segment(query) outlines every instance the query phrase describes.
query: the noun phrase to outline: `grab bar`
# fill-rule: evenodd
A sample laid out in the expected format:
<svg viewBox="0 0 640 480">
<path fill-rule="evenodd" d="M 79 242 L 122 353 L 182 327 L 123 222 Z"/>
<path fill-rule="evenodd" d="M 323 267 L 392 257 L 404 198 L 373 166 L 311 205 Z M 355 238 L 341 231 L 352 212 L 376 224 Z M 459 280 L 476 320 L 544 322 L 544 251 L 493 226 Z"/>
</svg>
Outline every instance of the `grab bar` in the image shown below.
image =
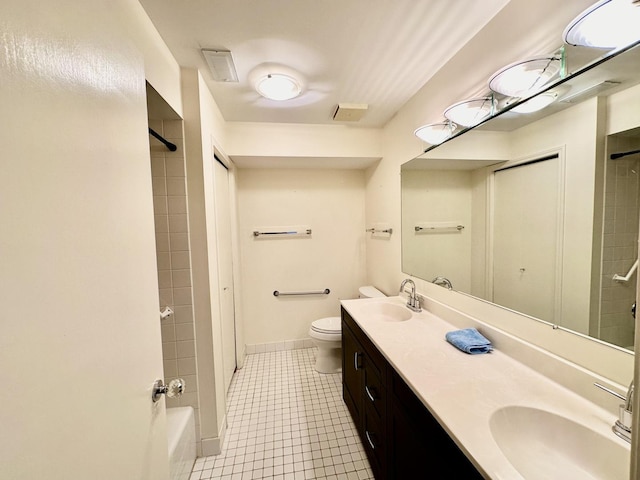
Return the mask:
<svg viewBox="0 0 640 480">
<path fill-rule="evenodd" d="M 311 229 L 307 229 L 303 231 L 292 230 L 294 231 L 285 231 L 267 232 L 253 231 L 253 235 L 256 237 L 264 235 L 268 236 L 271 235 L 311 235 L 312 231 Z"/>
<path fill-rule="evenodd" d="M 626 276 L 622 276 L 617 274 L 614 274 L 613 279 L 615 281 L 624 282 L 628 282 L 631 277 L 636 270 L 637 270 L 639 263 L 638 258 L 628 272 Z"/>
<path fill-rule="evenodd" d="M 331 289 L 327 288 L 322 291 L 317 291 L 295 292 L 280 292 L 276 289 L 273 293 L 273 295 L 277 297 L 280 296 L 291 296 L 314 295 L 326 295 L 330 294 L 330 290 Z"/>
<path fill-rule="evenodd" d="M 370 228 L 365 230 L 366 232 L 377 233 L 385 233 L 392 234 L 393 232 L 393 228 L 383 229 Z"/>
</svg>

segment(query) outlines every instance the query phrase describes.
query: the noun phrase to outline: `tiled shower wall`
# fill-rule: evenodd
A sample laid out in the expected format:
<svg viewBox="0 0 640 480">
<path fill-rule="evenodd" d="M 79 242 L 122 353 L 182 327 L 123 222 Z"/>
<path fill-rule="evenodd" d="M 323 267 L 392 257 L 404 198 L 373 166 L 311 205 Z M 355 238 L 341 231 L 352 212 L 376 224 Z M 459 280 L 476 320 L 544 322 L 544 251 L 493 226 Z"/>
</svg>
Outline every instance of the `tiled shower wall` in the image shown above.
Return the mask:
<svg viewBox="0 0 640 480">
<path fill-rule="evenodd" d="M 606 170 L 606 177 L 602 282 L 602 296 L 600 324 L 600 339 L 624 347 L 634 345 L 634 321 L 630 312 L 635 299 L 638 273 L 634 274 L 627 283 L 612 280 L 614 274 L 625 276 L 637 258 L 640 209 L 639 195 L 640 191 L 640 155 L 633 155 L 615 160 L 607 159 Z M 629 138 L 610 138 L 608 144 L 608 153 L 626 151 L 639 148 L 637 141 L 634 146 Z"/>
<path fill-rule="evenodd" d="M 199 427 L 198 394 L 196 372 L 196 359 L 190 259 L 189 234 L 187 212 L 187 200 L 182 120 L 172 120 L 154 121 L 150 120 L 148 126 L 178 147 L 176 151 L 172 152 L 154 138 L 150 137 L 158 273 L 160 310 L 168 306 L 176 313 L 161 321 L 165 383 L 177 377 L 184 378 L 186 385 L 185 393 L 179 398 L 166 398 L 167 407 L 191 406 L 195 409 L 196 429 L 199 453 L 201 449 Z"/>
</svg>

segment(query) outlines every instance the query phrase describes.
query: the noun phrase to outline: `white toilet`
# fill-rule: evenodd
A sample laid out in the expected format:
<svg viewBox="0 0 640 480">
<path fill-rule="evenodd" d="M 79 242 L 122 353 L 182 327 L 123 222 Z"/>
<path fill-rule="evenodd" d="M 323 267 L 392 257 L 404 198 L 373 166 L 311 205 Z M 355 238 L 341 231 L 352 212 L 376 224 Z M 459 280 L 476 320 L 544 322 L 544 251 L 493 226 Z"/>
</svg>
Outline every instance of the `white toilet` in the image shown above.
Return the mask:
<svg viewBox="0 0 640 480">
<path fill-rule="evenodd" d="M 314 366 L 315 370 L 321 373 L 337 373 L 341 372 L 341 316 L 323 318 L 313 321 L 308 334 L 317 348 L 316 361 Z M 363 286 L 359 288 L 359 298 L 363 298 L 384 297 L 385 295 L 373 286 Z"/>
</svg>

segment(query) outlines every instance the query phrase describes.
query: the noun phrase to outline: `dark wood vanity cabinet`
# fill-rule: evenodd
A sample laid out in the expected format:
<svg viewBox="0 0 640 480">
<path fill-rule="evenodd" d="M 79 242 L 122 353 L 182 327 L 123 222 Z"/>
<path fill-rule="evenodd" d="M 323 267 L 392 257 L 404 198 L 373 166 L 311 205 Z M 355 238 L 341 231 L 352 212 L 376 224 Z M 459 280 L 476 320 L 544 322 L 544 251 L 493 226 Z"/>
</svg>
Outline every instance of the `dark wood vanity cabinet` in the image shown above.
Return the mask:
<svg viewBox="0 0 640 480">
<path fill-rule="evenodd" d="M 435 419 L 346 311 L 342 308 L 343 398 L 357 427 L 376 480 L 389 479 L 395 480 L 443 478 L 482 479 L 482 477 Z"/>
<path fill-rule="evenodd" d="M 355 421 L 376 478 L 385 478 L 382 474 L 386 468 L 386 387 L 386 362 L 349 315 L 343 309 L 342 318 L 342 344 L 343 398 L 352 416 Z"/>
</svg>

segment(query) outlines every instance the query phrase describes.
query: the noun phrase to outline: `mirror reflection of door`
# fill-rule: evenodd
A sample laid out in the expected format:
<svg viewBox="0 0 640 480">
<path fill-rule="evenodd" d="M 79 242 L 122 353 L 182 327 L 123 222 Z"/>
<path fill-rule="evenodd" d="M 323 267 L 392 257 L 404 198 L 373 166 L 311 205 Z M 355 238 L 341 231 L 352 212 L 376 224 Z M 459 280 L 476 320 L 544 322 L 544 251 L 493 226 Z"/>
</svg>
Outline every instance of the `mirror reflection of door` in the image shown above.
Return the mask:
<svg viewBox="0 0 640 480">
<path fill-rule="evenodd" d="M 557 257 L 560 235 L 559 227 L 560 199 L 557 186 L 560 178 L 560 162 L 557 155 L 552 157 L 530 162 L 496 171 L 494 175 L 493 243 L 493 302 L 556 324 L 556 289 L 559 281 L 557 273 L 558 266 Z"/>
</svg>

